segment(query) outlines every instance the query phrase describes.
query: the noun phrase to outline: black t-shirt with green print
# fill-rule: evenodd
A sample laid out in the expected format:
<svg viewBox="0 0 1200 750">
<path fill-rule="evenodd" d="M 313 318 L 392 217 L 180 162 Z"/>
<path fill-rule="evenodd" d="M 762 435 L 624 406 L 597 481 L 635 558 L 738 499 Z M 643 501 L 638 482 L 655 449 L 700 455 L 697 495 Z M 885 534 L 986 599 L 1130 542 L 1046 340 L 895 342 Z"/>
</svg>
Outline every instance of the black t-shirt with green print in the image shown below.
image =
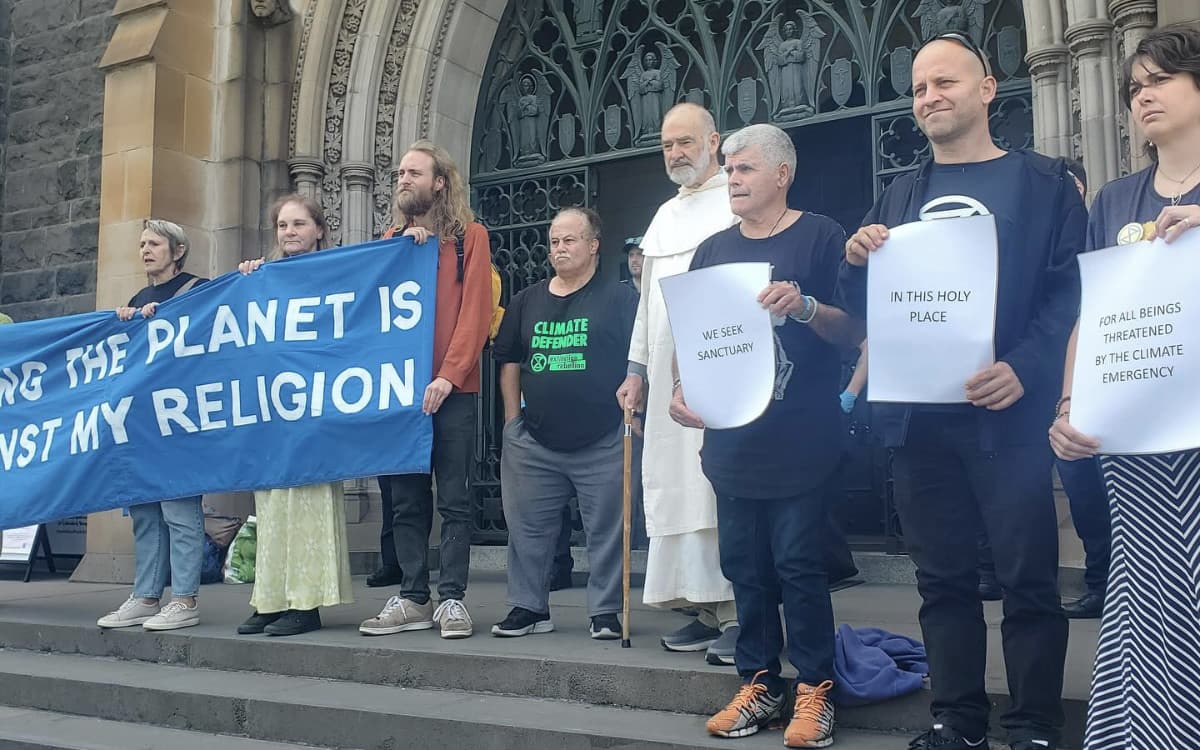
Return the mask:
<svg viewBox="0 0 1200 750">
<path fill-rule="evenodd" d="M 521 364 L 521 387 L 525 403 L 523 415 L 528 432 L 542 445 L 556 451 L 574 451 L 591 444 L 617 429 L 623 418 L 614 394 L 626 376 L 628 351 L 637 305 L 637 294 L 631 287 L 596 276 L 582 288 L 564 297 L 550 293 L 548 281 L 542 281 L 520 292 L 510 303 L 494 343 L 494 358 L 500 363 Z"/>
</svg>

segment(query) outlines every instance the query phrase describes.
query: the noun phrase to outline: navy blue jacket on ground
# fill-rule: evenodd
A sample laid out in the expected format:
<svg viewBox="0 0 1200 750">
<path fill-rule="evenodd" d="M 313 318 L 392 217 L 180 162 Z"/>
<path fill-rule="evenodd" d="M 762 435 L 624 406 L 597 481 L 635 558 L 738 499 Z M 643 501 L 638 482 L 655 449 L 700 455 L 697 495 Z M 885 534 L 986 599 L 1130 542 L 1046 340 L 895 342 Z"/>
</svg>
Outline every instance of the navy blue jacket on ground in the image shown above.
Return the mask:
<svg viewBox="0 0 1200 750">
<path fill-rule="evenodd" d="M 1043 442 L 1060 392 L 1066 345 L 1078 313 L 1080 293 L 1076 255 L 1084 246 L 1087 218 L 1085 206 L 1063 160 L 1027 151 L 1018 151 L 1023 163 L 1019 200 L 1021 221 L 1017 226 L 997 220 L 999 267 L 995 344 L 997 359 L 1008 363 L 1020 379 L 1026 394 L 1016 403 L 1004 411 L 975 410 L 979 420 L 982 449 Z M 924 201 L 932 162 L 927 160 L 915 171 L 899 176 L 884 192 L 861 223 L 893 227 L 917 220 Z M 873 404 L 873 426 L 888 447 L 903 446 L 912 407 L 908 404 Z M 866 317 L 867 268 L 843 263 L 839 279 L 839 290 L 850 314 Z"/>
</svg>

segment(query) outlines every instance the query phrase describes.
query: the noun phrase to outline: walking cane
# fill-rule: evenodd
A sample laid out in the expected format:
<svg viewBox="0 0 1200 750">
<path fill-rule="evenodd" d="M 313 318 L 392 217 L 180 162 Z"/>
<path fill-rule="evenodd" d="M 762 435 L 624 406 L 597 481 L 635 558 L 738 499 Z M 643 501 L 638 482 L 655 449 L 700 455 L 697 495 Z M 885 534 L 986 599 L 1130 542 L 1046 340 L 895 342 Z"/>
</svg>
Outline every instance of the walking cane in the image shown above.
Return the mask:
<svg viewBox="0 0 1200 750">
<path fill-rule="evenodd" d="M 631 479 L 632 449 L 632 412 L 627 406 L 624 411 L 623 457 L 623 610 L 621 648 L 631 648 L 629 631 L 630 607 L 631 549 L 632 484 Z"/>
</svg>

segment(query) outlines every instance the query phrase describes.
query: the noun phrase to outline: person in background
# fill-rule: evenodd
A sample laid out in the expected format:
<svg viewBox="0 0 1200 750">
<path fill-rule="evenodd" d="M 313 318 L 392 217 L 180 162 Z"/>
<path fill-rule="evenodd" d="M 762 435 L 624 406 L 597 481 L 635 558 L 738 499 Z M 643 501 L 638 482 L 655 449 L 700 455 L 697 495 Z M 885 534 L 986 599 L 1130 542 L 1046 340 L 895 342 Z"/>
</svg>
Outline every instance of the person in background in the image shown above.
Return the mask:
<svg viewBox="0 0 1200 750">
<path fill-rule="evenodd" d="M 341 481 L 255 492 L 257 523 L 257 548 L 254 585 L 250 601 L 255 612 L 236 629 L 239 634 L 297 635 L 322 628 L 319 608 L 353 603 L 343 489 Z M 269 260 L 276 261 L 320 250 L 328 230 L 321 208 L 313 199 L 297 193 L 280 197 L 269 210 L 277 241 Z M 266 259 L 242 261 L 238 270 L 244 274 L 260 272 Z"/>
<path fill-rule="evenodd" d="M 1099 460 L 1095 456 L 1074 461 L 1056 460 L 1056 468 L 1064 491 L 1068 499 L 1074 527 L 1085 551 L 1084 594 L 1081 598 L 1063 605 L 1063 612 L 1071 619 L 1095 619 L 1101 616 L 1106 596 L 1111 553 L 1111 530 L 1108 501 Z M 1076 160 L 1067 160 L 1067 167 L 1081 196 L 1087 196 L 1087 177 L 1083 164 Z"/>
<path fill-rule="evenodd" d="M 1200 747 L 1200 726 L 1194 709 L 1200 702 L 1200 523 L 1200 451 L 1139 455 L 1105 455 L 1103 444 L 1079 432 L 1070 421 L 1075 352 L 1073 336 L 1064 367 L 1064 381 L 1049 439 L 1059 460 L 1086 464 L 1099 455 L 1111 514 L 1111 559 L 1084 739 L 1086 750 L 1151 750 Z M 1089 220 L 1086 249 L 1093 250 L 1160 237 L 1169 244 L 1200 230 L 1200 26 L 1177 24 L 1153 30 L 1141 40 L 1123 66 L 1120 94 L 1154 162 L 1143 170 L 1104 185 L 1094 199 Z"/>
<path fill-rule="evenodd" d="M 621 281 L 634 287 L 640 295 L 642 291 L 642 278 L 644 251 L 641 246 L 642 236 L 626 238 L 623 249 L 626 256 L 626 266 L 629 273 L 629 278 Z"/>
<path fill-rule="evenodd" d="M 167 501 L 145 503 L 129 508 L 134 538 L 135 575 L 133 594 L 119 607 L 96 621 L 101 628 L 119 628 L 140 625 L 151 631 L 172 630 L 199 624 L 198 592 L 203 559 L 204 519 L 201 496 L 194 496 Z M 184 230 L 175 223 L 159 219 L 147 219 L 139 240 L 139 253 L 149 284 L 131 298 L 128 304 L 115 310 L 119 319 L 130 322 L 138 313 L 144 318 L 151 318 L 159 305 L 207 281 L 183 270 L 190 246 Z M 173 600 L 160 608 L 160 600 L 169 578 Z"/>
</svg>

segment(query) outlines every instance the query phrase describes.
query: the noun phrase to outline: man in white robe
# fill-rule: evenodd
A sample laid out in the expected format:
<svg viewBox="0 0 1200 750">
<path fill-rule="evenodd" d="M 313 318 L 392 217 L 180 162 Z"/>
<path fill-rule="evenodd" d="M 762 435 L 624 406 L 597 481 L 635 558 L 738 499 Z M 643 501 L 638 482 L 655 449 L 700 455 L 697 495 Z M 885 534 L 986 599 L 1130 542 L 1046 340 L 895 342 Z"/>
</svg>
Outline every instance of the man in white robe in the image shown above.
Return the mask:
<svg viewBox="0 0 1200 750">
<path fill-rule="evenodd" d="M 642 480 L 649 550 L 644 590 L 644 603 L 663 608 L 690 608 L 700 615 L 683 627 L 662 637 L 662 645 L 670 651 L 705 652 L 709 663 L 732 665 L 737 635 L 737 619 L 731 584 L 722 576 L 719 555 L 715 495 L 699 464 L 703 432 L 682 428 L 667 415 L 673 385 L 672 362 L 674 347 L 659 279 L 687 271 L 697 246 L 707 237 L 736 223 L 728 202 L 727 179 L 717 160 L 719 137 L 711 114 L 698 105 L 686 103 L 673 107 L 664 118 L 661 134 L 667 176 L 680 187 L 678 194 L 660 207 L 640 244 L 643 251 L 642 291 L 629 354 L 629 375 L 616 394 L 623 407 L 638 410 L 646 399 Z"/>
</svg>

